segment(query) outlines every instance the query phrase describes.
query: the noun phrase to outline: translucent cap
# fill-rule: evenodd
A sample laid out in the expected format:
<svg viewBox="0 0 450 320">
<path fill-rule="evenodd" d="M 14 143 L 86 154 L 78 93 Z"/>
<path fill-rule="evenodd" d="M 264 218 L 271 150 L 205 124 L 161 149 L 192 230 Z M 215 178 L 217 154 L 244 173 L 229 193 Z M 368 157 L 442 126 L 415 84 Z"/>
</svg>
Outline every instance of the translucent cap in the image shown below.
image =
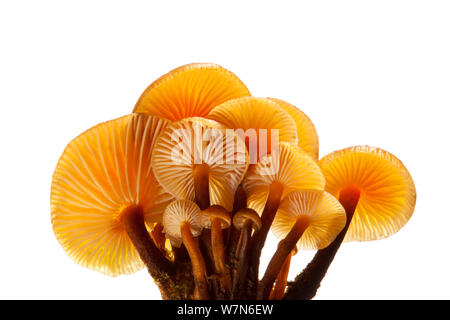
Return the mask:
<svg viewBox="0 0 450 320">
<path fill-rule="evenodd" d="M 251 166 L 243 182 L 243 186 L 248 196 L 248 206 L 261 214 L 270 191 L 271 185 L 276 184 L 283 189 L 282 194 L 282 198 L 290 192 L 303 189 L 319 190 L 323 190 L 325 185 L 325 179 L 320 169 L 315 160 L 299 147 L 288 143 L 280 143 L 278 153 L 263 157 L 255 166 Z"/>
<path fill-rule="evenodd" d="M 346 221 L 346 214 L 344 209 L 337 199 L 325 191 L 311 190 L 304 190 L 302 191 L 295 191 L 290 193 L 282 200 L 272 225 L 272 229 L 275 235 L 279 238 L 284 238 L 289 232 L 299 218 L 303 218 L 308 222 L 308 226 L 297 245 L 298 249 L 314 249 L 312 250 L 322 249 L 328 246 L 344 228 Z"/>
<path fill-rule="evenodd" d="M 209 172 L 209 191 L 211 205 L 222 205 L 228 212 L 232 210 L 235 192 L 243 178 L 248 166 L 248 155 L 244 143 L 232 130 L 228 130 L 215 121 L 201 118 L 188 118 L 168 125 L 155 144 L 152 160 L 152 165 L 157 179 L 165 189 L 179 199 L 188 199 L 193 201 L 195 197 L 194 184 L 194 169 L 200 165 L 206 167 Z"/>
<path fill-rule="evenodd" d="M 164 232 L 171 241 L 172 245 L 179 247 L 181 243 L 182 239 L 181 230 L 181 226 L 185 223 L 189 223 L 191 230 L 193 236 L 196 237 L 200 235 L 202 230 L 201 219 L 201 211 L 199 207 L 193 202 L 188 200 L 175 200 L 167 206 L 164 212 L 162 221 L 164 229 Z"/>
</svg>

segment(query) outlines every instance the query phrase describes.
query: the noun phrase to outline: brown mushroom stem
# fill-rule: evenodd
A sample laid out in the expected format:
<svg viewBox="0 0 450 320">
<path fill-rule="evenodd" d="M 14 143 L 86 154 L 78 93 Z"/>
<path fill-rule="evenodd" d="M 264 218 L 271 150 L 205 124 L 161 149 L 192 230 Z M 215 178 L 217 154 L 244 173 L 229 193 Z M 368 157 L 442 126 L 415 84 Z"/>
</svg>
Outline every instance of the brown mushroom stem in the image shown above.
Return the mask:
<svg viewBox="0 0 450 320">
<path fill-rule="evenodd" d="M 249 241 L 251 234 L 251 227 L 252 221 L 247 219 L 244 224 L 240 233 L 239 239 L 237 243 L 236 251 L 237 265 L 233 273 L 233 282 L 231 299 L 235 300 L 242 298 L 241 294 L 242 294 L 243 287 L 248 271 L 248 255 Z"/>
<path fill-rule="evenodd" d="M 195 201 L 202 211 L 210 206 L 209 185 L 209 178 L 210 170 L 208 164 L 202 164 L 200 165 L 195 165 L 193 172 L 194 187 L 195 197 Z"/>
<path fill-rule="evenodd" d="M 195 201 L 201 210 L 204 210 L 210 207 L 209 182 L 210 169 L 208 165 L 203 163 L 194 166 L 193 173 L 194 190 L 195 196 Z M 203 246 L 206 251 L 206 255 L 208 263 L 208 267 L 211 268 L 211 264 L 213 264 L 214 258 L 214 253 L 212 248 L 211 239 L 211 235 L 207 232 L 203 232 L 201 236 L 202 241 L 204 246 Z M 213 286 L 215 287 L 215 283 L 213 281 Z M 214 287 L 214 291 L 218 291 Z"/>
<path fill-rule="evenodd" d="M 232 293 L 235 289 L 235 275 L 237 271 L 237 265 L 239 262 L 238 253 L 237 249 L 241 235 L 241 230 L 238 230 L 232 223 L 228 231 L 227 247 L 227 252 L 229 259 L 229 263 L 232 270 L 233 278 Z M 247 207 L 247 199 L 246 192 L 240 184 L 236 191 L 234 201 L 232 213 L 232 218 L 240 210 Z M 246 268 L 245 272 L 246 274 L 248 270 Z"/>
<path fill-rule="evenodd" d="M 198 298 L 202 300 L 209 300 L 208 285 L 206 274 L 206 267 L 204 259 L 197 243 L 192 235 L 191 228 L 189 223 L 186 222 L 181 225 L 181 230 L 182 240 L 187 250 L 191 260 L 192 266 L 193 275 L 196 286 L 196 293 L 198 294 Z"/>
<path fill-rule="evenodd" d="M 357 188 L 349 187 L 344 189 L 340 193 L 339 200 L 345 209 L 347 218 L 346 225 L 333 242 L 327 247 L 318 251 L 315 255 L 313 259 L 302 272 L 296 277 L 294 281 L 288 284 L 288 288 L 283 299 L 290 300 L 311 300 L 316 294 L 321 282 L 325 275 L 334 258 L 344 239 L 352 219 L 360 197 L 360 190 Z"/>
<path fill-rule="evenodd" d="M 219 218 L 213 218 L 211 222 L 211 241 L 213 252 L 215 268 L 220 277 L 220 281 L 224 289 L 229 293 L 231 290 L 231 280 L 228 268 L 226 266 L 225 262 L 226 258 L 225 247 L 223 239 L 221 221 Z"/>
<path fill-rule="evenodd" d="M 283 296 L 285 292 L 290 266 L 291 259 L 292 255 L 292 251 L 286 259 L 275 281 L 275 285 L 270 295 L 270 299 L 273 300 L 280 300 Z"/>
<path fill-rule="evenodd" d="M 161 278 L 163 274 L 166 274 L 172 270 L 173 265 L 165 258 L 163 254 L 154 243 L 149 234 L 145 225 L 142 207 L 138 206 L 129 206 L 120 212 L 120 220 L 127 234 L 137 251 L 141 259 L 146 266 L 151 276 L 157 280 Z"/>
<path fill-rule="evenodd" d="M 247 196 L 245 191 L 241 184 L 239 185 L 236 191 L 233 205 L 232 216 L 233 217 L 235 213 L 242 209 L 247 207 Z M 227 242 L 228 246 L 228 255 L 233 256 L 236 252 L 236 248 L 240 234 L 240 230 L 237 230 L 232 224 L 228 233 L 228 238 Z"/>
<path fill-rule="evenodd" d="M 269 231 L 278 209 L 283 191 L 283 186 L 276 182 L 271 184 L 268 197 L 261 217 L 262 226 L 258 233 L 252 238 L 251 245 L 248 280 L 249 280 L 249 291 L 251 292 L 255 290 L 257 285 L 260 259 L 261 254 Z"/>
<path fill-rule="evenodd" d="M 268 298 L 274 282 L 282 267 L 287 257 L 294 249 L 297 243 L 309 225 L 309 219 L 305 216 L 299 216 L 296 221 L 296 222 L 290 231 L 285 238 L 281 240 L 275 253 L 269 263 L 265 273 L 263 277 L 258 286 L 257 297 L 260 300 Z"/>
</svg>

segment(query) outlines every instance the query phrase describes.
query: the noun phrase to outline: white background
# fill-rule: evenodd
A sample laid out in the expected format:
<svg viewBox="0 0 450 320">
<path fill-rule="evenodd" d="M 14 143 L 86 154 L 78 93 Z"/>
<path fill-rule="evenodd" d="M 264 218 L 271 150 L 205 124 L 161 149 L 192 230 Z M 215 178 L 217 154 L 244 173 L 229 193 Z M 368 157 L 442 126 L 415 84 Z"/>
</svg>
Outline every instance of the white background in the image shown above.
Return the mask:
<svg viewBox="0 0 450 320">
<path fill-rule="evenodd" d="M 129 113 L 140 94 L 154 79 L 180 65 L 192 62 L 215 62 L 233 71 L 246 83 L 253 95 L 278 97 L 302 107 L 314 122 L 320 137 L 320 156 L 349 145 L 368 144 L 384 148 L 398 156 L 411 172 L 416 184 L 418 197 L 415 213 L 407 225 L 397 234 L 386 240 L 343 245 L 320 288 L 316 299 L 413 299 L 450 298 L 449 256 L 450 214 L 449 162 L 450 52 L 450 3 L 445 1 L 190 1 L 133 2 L 99 1 L 2 1 L 0 5 L 0 137 L 1 145 L 0 168 L 0 298 L 46 299 L 51 298 L 160 299 L 159 293 L 145 270 L 133 275 L 111 278 L 76 265 L 67 257 L 52 233 L 49 203 L 51 176 L 57 161 L 66 144 L 78 134 L 97 123 Z M 290 277 L 294 277 L 312 256 L 312 252 L 300 252 L 293 261 Z M 275 238 L 271 238 L 263 266 L 276 246 Z"/>
</svg>

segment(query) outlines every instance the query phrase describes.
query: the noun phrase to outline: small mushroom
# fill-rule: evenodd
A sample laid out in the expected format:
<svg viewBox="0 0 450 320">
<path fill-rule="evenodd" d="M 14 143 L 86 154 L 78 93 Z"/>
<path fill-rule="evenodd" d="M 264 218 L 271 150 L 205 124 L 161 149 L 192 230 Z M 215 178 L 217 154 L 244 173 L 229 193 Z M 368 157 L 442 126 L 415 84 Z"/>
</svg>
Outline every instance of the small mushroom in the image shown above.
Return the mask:
<svg viewBox="0 0 450 320">
<path fill-rule="evenodd" d="M 323 190 L 325 184 L 325 180 L 316 162 L 307 153 L 297 146 L 281 142 L 279 146 L 279 152 L 275 154 L 263 157 L 255 166 L 251 166 L 243 182 L 244 188 L 249 196 L 248 199 L 248 206 L 261 214 L 262 228 L 252 239 L 252 246 L 250 262 L 250 271 L 254 281 L 256 281 L 260 255 L 280 202 L 285 195 L 292 191 L 304 189 Z"/>
<path fill-rule="evenodd" d="M 174 199 L 169 193 L 165 192 L 156 180 L 150 166 L 150 157 L 154 141 L 168 122 L 158 117 L 133 114 L 100 124 L 84 132 L 68 144 L 59 160 L 53 175 L 51 191 L 51 219 L 55 236 L 69 256 L 76 262 L 86 267 L 111 276 L 132 273 L 142 268 L 144 262 L 152 276 L 157 276 L 167 265 L 168 261 L 162 255 L 148 234 L 148 229 L 161 220 L 164 207 Z"/>
<path fill-rule="evenodd" d="M 326 179 L 326 190 L 338 199 L 346 210 L 347 221 L 345 227 L 335 240 L 326 248 L 318 251 L 311 262 L 298 278 L 303 286 L 298 286 L 295 282 L 287 292 L 285 298 L 290 299 L 311 299 L 315 295 L 318 288 L 342 242 L 347 241 L 367 241 L 385 238 L 400 230 L 407 222 L 414 211 L 416 196 L 414 183 L 407 169 L 398 158 L 388 152 L 378 148 L 366 146 L 356 146 L 333 152 L 320 160 L 319 164 Z"/>
<path fill-rule="evenodd" d="M 230 228 L 231 222 L 231 218 L 229 213 L 222 207 L 218 205 L 214 205 L 202 211 L 201 220 L 201 224 L 204 228 L 211 229 L 211 242 L 215 268 L 216 272 L 219 274 L 221 283 L 227 292 L 231 292 L 231 279 L 228 268 L 226 266 L 226 255 L 224 242 L 222 233 L 222 229 Z"/>
<path fill-rule="evenodd" d="M 165 189 L 179 199 L 195 200 L 202 210 L 206 209 L 212 204 L 220 205 L 228 211 L 232 210 L 235 192 L 242 180 L 248 166 L 248 155 L 244 143 L 232 130 L 228 130 L 215 121 L 201 118 L 188 118 L 168 125 L 158 139 L 155 145 L 152 158 L 152 166 L 158 181 Z"/>
<path fill-rule="evenodd" d="M 205 300 L 209 298 L 207 277 L 206 274 L 206 267 L 204 259 L 197 242 L 194 238 L 199 236 L 202 230 L 201 219 L 201 210 L 196 204 L 188 200 L 175 200 L 166 207 L 163 216 L 163 221 L 164 231 L 169 239 L 170 239 L 173 245 L 180 246 L 182 242 L 187 250 L 191 261 L 193 274 L 199 299 Z"/>
<path fill-rule="evenodd" d="M 274 101 L 282 107 L 294 120 L 296 124 L 298 140 L 298 146 L 302 148 L 306 152 L 313 158 L 318 161 L 319 149 L 319 140 L 317 132 L 313 123 L 308 116 L 299 109 L 293 105 L 285 101 L 279 99 L 273 98 L 268 98 Z"/>
<path fill-rule="evenodd" d="M 272 141 L 276 149 L 278 141 L 286 142 L 294 144 L 298 143 L 296 122 L 279 104 L 272 100 L 265 98 L 247 97 L 243 97 L 227 101 L 216 107 L 209 113 L 207 117 L 217 121 L 229 128 L 236 129 L 237 133 L 245 140 L 250 156 L 250 164 L 255 164 L 261 156 L 272 153 Z M 278 137 L 274 136 L 272 130 L 276 130 Z"/>
<path fill-rule="evenodd" d="M 235 213 L 233 217 L 233 226 L 240 232 L 235 255 L 238 262 L 234 272 L 233 283 L 232 299 L 238 299 L 242 298 L 240 294 L 247 275 L 248 267 L 248 252 L 250 241 L 249 241 L 253 230 L 255 233 L 260 230 L 262 225 L 261 220 L 257 212 L 252 209 L 244 208 Z"/>
<path fill-rule="evenodd" d="M 321 249 L 327 247 L 336 237 L 345 226 L 346 219 L 345 210 L 336 198 L 324 191 L 317 190 L 294 191 L 288 194 L 282 201 L 279 207 L 273 226 L 274 233 L 284 240 L 281 240 L 275 253 L 269 263 L 265 273 L 259 284 L 258 291 L 258 299 L 266 299 L 268 298 L 274 282 L 289 254 L 293 251 L 296 246 L 300 249 Z"/>
<path fill-rule="evenodd" d="M 209 63 L 194 63 L 179 67 L 162 76 L 151 84 L 142 94 L 137 102 L 133 112 L 138 113 L 143 113 L 160 116 L 172 121 L 180 120 L 184 118 L 193 117 L 204 117 L 216 106 L 230 99 L 245 96 L 251 96 L 247 88 L 238 77 L 231 72 L 218 65 Z"/>
</svg>

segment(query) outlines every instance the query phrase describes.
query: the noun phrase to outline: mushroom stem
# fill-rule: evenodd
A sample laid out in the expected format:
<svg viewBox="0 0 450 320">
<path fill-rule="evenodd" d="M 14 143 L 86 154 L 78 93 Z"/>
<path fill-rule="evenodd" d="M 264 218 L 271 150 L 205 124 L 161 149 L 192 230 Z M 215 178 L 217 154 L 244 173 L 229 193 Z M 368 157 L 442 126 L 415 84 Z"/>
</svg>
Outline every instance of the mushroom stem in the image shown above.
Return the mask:
<svg viewBox="0 0 450 320">
<path fill-rule="evenodd" d="M 227 243 L 228 244 L 227 249 L 227 253 L 230 258 L 229 264 L 230 262 L 233 272 L 233 276 L 235 273 L 237 257 L 238 251 L 237 253 L 237 248 L 241 234 L 241 230 L 239 230 L 232 224 L 229 229 Z M 241 184 L 236 191 L 232 213 L 232 217 L 240 210 L 247 207 L 247 199 L 245 191 Z"/>
<path fill-rule="evenodd" d="M 210 206 L 209 185 L 209 176 L 210 170 L 208 164 L 202 164 L 200 165 L 195 165 L 193 172 L 194 187 L 195 197 L 195 201 L 202 211 Z"/>
<path fill-rule="evenodd" d="M 196 289 L 198 294 L 199 299 L 204 300 L 209 299 L 208 284 L 206 274 L 206 267 L 205 262 L 198 245 L 193 236 L 191 230 L 190 223 L 184 222 L 181 226 L 181 233 L 183 242 L 187 250 L 191 260 L 194 280 L 196 285 Z"/>
<path fill-rule="evenodd" d="M 248 219 L 244 224 L 240 233 L 239 239 L 237 243 L 236 252 L 236 258 L 238 262 L 233 275 L 233 283 L 231 299 L 235 300 L 243 298 L 241 296 L 242 290 L 248 270 L 248 255 L 249 241 L 251 233 L 251 226 L 252 222 Z"/>
<path fill-rule="evenodd" d="M 269 263 L 265 273 L 262 279 L 259 284 L 257 294 L 257 299 L 261 300 L 268 298 L 274 282 L 282 267 L 287 257 L 292 251 L 295 247 L 297 243 L 309 225 L 309 218 L 305 216 L 299 216 L 291 230 L 283 240 L 281 240 L 275 253 Z"/>
<path fill-rule="evenodd" d="M 239 185 L 236 191 L 233 205 L 232 216 L 237 212 L 242 209 L 247 207 L 247 196 L 243 187 Z M 238 230 L 231 224 L 230 230 L 228 234 L 229 235 L 227 243 L 228 243 L 228 254 L 231 256 L 236 253 L 236 248 L 240 234 L 240 230 Z"/>
<path fill-rule="evenodd" d="M 270 189 L 268 196 L 261 218 L 262 226 L 258 233 L 256 233 L 252 239 L 251 244 L 251 252 L 249 268 L 249 284 L 250 290 L 254 289 L 253 287 L 257 286 L 259 265 L 261 253 L 263 248 L 269 231 L 278 209 L 283 191 L 283 186 L 279 183 L 275 182 L 271 184 Z"/>
<path fill-rule="evenodd" d="M 231 292 L 231 282 L 230 275 L 225 263 L 226 258 L 225 249 L 222 232 L 221 220 L 218 218 L 213 218 L 211 222 L 211 241 L 213 252 L 214 261 L 216 272 L 219 274 L 221 283 L 226 292 Z"/>
<path fill-rule="evenodd" d="M 294 281 L 289 284 L 287 291 L 283 299 L 290 300 L 310 300 L 315 296 L 320 284 L 333 260 L 344 239 L 352 219 L 359 200 L 360 194 L 359 188 L 353 187 L 348 187 L 341 190 L 339 200 L 346 212 L 346 225 L 333 242 L 327 247 L 318 251 L 315 255 L 313 259 L 302 272 L 296 277 Z"/>
<path fill-rule="evenodd" d="M 283 296 L 285 292 L 290 266 L 291 259 L 292 255 L 292 251 L 286 259 L 275 281 L 275 285 L 270 295 L 270 299 L 273 300 L 280 300 Z"/>
<path fill-rule="evenodd" d="M 167 272 L 172 269 L 172 264 L 165 258 L 163 254 L 154 243 L 149 234 L 145 225 L 143 212 L 141 206 L 129 206 L 120 212 L 120 220 L 134 246 L 136 249 L 141 259 L 146 266 L 151 276 L 156 279 L 160 278 L 162 274 Z"/>
</svg>

